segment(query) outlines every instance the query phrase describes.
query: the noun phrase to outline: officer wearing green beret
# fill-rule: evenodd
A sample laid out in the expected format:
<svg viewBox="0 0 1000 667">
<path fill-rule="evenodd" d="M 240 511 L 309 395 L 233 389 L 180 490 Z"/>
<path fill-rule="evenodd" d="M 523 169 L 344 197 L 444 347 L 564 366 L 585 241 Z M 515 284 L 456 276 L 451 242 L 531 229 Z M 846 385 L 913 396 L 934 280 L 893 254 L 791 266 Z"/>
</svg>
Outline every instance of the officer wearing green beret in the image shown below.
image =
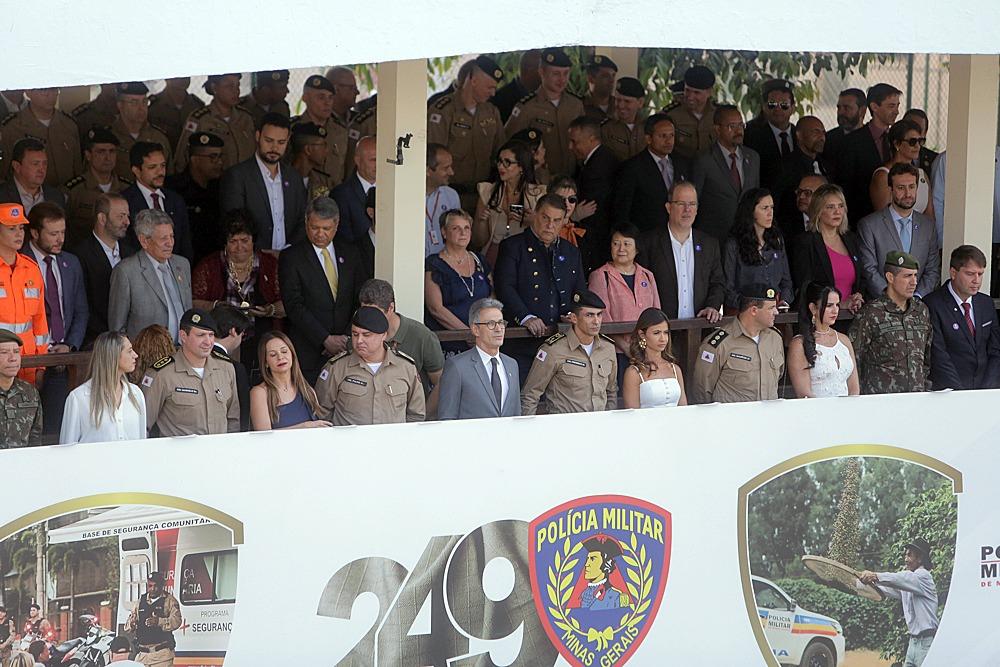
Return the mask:
<svg viewBox="0 0 1000 667">
<path fill-rule="evenodd" d="M 873 300 L 867 302 L 852 323 L 849 332 L 858 364 L 861 394 L 917 392 L 931 389 L 930 378 L 932 327 L 928 308 L 922 301 L 913 298 L 918 282 L 919 263 L 912 255 L 899 251 L 891 251 L 886 255 L 884 269 L 887 286 L 883 294 Z"/>
<path fill-rule="evenodd" d="M 489 101 L 495 93 L 498 84 L 503 78 L 503 70 L 490 58 L 481 54 L 460 77 L 457 91 L 440 97 L 428 108 L 427 143 L 438 143 L 447 147 L 453 158 L 453 175 L 449 184 L 463 197 L 463 203 L 468 210 L 474 209 L 476 183 L 489 180 L 493 162 L 504 140 L 504 129 L 498 109 Z"/>
<path fill-rule="evenodd" d="M 330 151 L 327 129 L 310 122 L 300 122 L 293 125 L 290 155 L 292 165 L 303 178 L 307 191 L 309 201 L 321 196 L 329 196 L 335 184 L 330 174 L 323 170 Z"/>
<path fill-rule="evenodd" d="M 614 109 L 614 97 L 615 81 L 618 71 L 618 66 L 612 59 L 604 55 L 594 55 L 589 60 L 586 66 L 588 92 L 582 99 L 587 114 L 599 120 L 610 117 Z"/>
<path fill-rule="evenodd" d="M 185 168 L 189 158 L 188 137 L 195 132 L 206 132 L 216 135 L 224 141 L 223 156 L 223 170 L 254 156 L 257 147 L 256 131 L 253 118 L 250 113 L 239 106 L 239 95 L 241 74 L 232 73 L 208 76 L 203 88 L 213 97 L 209 105 L 194 112 L 187 118 L 180 138 L 178 142 L 172 170 L 178 172 Z"/>
<path fill-rule="evenodd" d="M 566 413 L 611 410 L 617 406 L 617 362 L 616 349 L 613 340 L 599 332 L 606 306 L 599 296 L 587 289 L 575 292 L 569 319 L 573 326 L 564 334 L 558 333 L 548 338 L 536 354 L 521 393 L 522 415 L 535 415 L 541 395 L 545 395 L 549 413 Z"/>
<path fill-rule="evenodd" d="M 342 352 L 329 360 L 320 372 L 316 387 L 317 399 L 334 425 L 353 425 L 395 423 L 423 421 L 426 413 L 424 389 L 414 360 L 403 352 L 393 350 L 385 343 L 389 326 L 386 316 L 378 308 L 363 306 L 353 314 L 351 330 L 351 350 Z"/>
<path fill-rule="evenodd" d="M 163 147 L 165 157 L 169 165 L 173 149 L 170 140 L 162 129 L 153 125 L 149 121 L 148 87 L 143 82 L 123 82 L 115 85 L 118 117 L 110 125 L 112 131 L 118 140 L 118 155 L 116 163 L 116 173 L 130 182 L 134 177 L 130 169 L 129 154 L 134 144 L 140 141 L 156 143 Z"/>
<path fill-rule="evenodd" d="M 67 244 L 71 247 L 92 231 L 96 213 L 95 205 L 99 196 L 105 193 L 118 194 L 133 182 L 116 174 L 116 163 L 118 159 L 119 140 L 110 128 L 97 126 L 88 130 L 84 136 L 84 154 L 86 167 L 84 173 L 66 182 L 63 187 L 67 194 L 66 216 L 67 228 L 66 232 Z"/>
<path fill-rule="evenodd" d="M 691 396 L 693 403 L 705 404 L 714 402 L 727 403 L 776 399 L 784 366 L 784 348 L 781 335 L 772 328 L 777 310 L 777 290 L 767 285 L 752 284 L 742 288 L 739 313 L 732 321 L 713 331 L 701 344 L 693 375 Z"/>
<path fill-rule="evenodd" d="M 259 125 L 260 121 L 266 113 L 272 112 L 280 114 L 287 118 L 290 116 L 290 109 L 286 99 L 288 94 L 289 70 L 274 70 L 255 72 L 252 76 L 252 89 L 250 94 L 240 98 L 240 106 L 251 114 L 254 120 L 255 127 Z"/>
<path fill-rule="evenodd" d="M 213 356 L 216 323 L 209 313 L 200 309 L 190 309 L 180 318 L 180 347 L 174 354 L 157 360 L 141 379 L 141 388 L 145 396 L 147 423 L 151 430 L 155 424 L 161 436 L 200 435 L 238 432 L 240 427 L 240 410 L 234 366 Z"/>
<path fill-rule="evenodd" d="M 543 51 L 539 67 L 541 84 L 537 90 L 521 99 L 513 109 L 505 127 L 508 137 L 530 126 L 541 132 L 548 166 L 551 173 L 560 174 L 572 173 L 577 160 L 569 149 L 568 129 L 571 122 L 586 112 L 581 98 L 567 90 L 572 62 L 567 54 L 560 48 L 550 48 Z"/>
<path fill-rule="evenodd" d="M 613 112 L 601 125 L 601 142 L 610 149 L 620 161 L 624 161 L 642 151 L 647 145 L 644 127 L 644 119 L 641 113 L 645 97 L 645 90 L 640 81 L 632 77 L 623 77 L 617 81 L 613 103 Z"/>
<path fill-rule="evenodd" d="M 22 342 L 17 335 L 4 329 L 0 329 L 0 448 L 10 448 L 40 445 L 43 425 L 42 408 L 38 390 L 31 384 L 17 377 L 21 369 L 21 354 Z"/>
<path fill-rule="evenodd" d="M 683 80 L 670 87 L 672 91 L 680 95 L 680 99 L 663 110 L 674 122 L 676 130 L 676 144 L 674 154 L 687 160 L 692 160 L 698 155 L 709 151 L 716 140 L 713 117 L 715 112 L 715 106 L 711 98 L 712 89 L 716 80 L 713 72 L 704 66 L 696 65 L 686 71 Z"/>
</svg>

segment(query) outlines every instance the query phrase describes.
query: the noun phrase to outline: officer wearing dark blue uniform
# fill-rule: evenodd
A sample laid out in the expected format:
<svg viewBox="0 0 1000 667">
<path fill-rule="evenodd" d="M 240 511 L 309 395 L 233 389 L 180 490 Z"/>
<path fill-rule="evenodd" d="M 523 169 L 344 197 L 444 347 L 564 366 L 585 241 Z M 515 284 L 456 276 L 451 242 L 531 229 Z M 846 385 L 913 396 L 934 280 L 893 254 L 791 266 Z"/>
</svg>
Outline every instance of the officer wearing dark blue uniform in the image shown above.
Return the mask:
<svg viewBox="0 0 1000 667">
<path fill-rule="evenodd" d="M 587 288 L 578 249 L 559 237 L 559 232 L 566 219 L 566 201 L 557 195 L 548 194 L 538 200 L 529 228 L 501 242 L 494 271 L 494 280 L 497 297 L 505 304 L 505 314 L 514 326 L 525 326 L 535 338 L 545 335 L 547 327 L 557 324 L 572 308 L 572 296 L 577 291 Z M 508 339 L 503 351 L 517 360 L 523 385 L 539 342 L 534 339 Z"/>
</svg>

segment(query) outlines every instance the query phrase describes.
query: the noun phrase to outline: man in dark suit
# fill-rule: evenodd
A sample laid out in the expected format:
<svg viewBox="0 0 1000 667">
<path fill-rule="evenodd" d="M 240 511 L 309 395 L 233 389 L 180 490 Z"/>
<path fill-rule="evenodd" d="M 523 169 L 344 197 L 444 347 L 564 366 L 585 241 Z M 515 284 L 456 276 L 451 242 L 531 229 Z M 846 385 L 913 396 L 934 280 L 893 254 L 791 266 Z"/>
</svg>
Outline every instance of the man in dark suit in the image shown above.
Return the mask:
<svg viewBox="0 0 1000 667">
<path fill-rule="evenodd" d="M 845 191 L 849 218 L 855 224 L 873 211 L 869 188 L 874 170 L 887 162 L 890 156 L 888 142 L 888 130 L 898 117 L 901 91 L 889 84 L 879 83 L 869 89 L 867 99 L 872 118 L 864 127 L 848 134 L 834 171 L 834 179 Z"/>
<path fill-rule="evenodd" d="M 61 207 L 49 202 L 40 202 L 33 207 L 28 215 L 28 229 L 30 240 L 23 253 L 34 260 L 41 270 L 44 286 L 46 319 L 49 326 L 49 353 L 64 353 L 81 349 L 89 315 L 82 268 L 78 259 L 68 252 L 63 251 L 66 227 L 65 213 Z M 44 433 L 58 433 L 62 421 L 63 405 L 69 393 L 68 376 L 65 369 L 52 368 L 45 373 L 41 390 Z"/>
<path fill-rule="evenodd" d="M 980 291 L 986 266 L 986 255 L 974 245 L 958 246 L 951 254 L 949 271 L 950 279 L 923 300 L 929 311 L 933 329 L 931 363 L 931 378 L 934 389 L 983 389 L 1000 387 L 1000 328 L 992 299 Z"/>
<path fill-rule="evenodd" d="M 721 246 L 728 238 L 740 197 L 749 190 L 759 187 L 760 156 L 754 150 L 743 146 L 744 124 L 740 111 L 733 105 L 718 105 L 714 114 L 714 125 L 718 140 L 707 153 L 699 154 L 692 168 L 692 181 L 697 189 L 700 204 L 695 223 L 697 228 L 715 237 Z"/>
<path fill-rule="evenodd" d="M 365 210 L 365 195 L 375 185 L 376 167 L 376 143 L 374 137 L 363 137 L 356 145 L 354 158 L 355 170 L 348 178 L 333 189 L 331 196 L 337 203 L 341 217 L 337 232 L 340 240 L 356 244 L 366 235 L 371 226 L 371 222 Z"/>
<path fill-rule="evenodd" d="M 231 304 L 221 303 L 211 310 L 211 316 L 215 323 L 215 340 L 211 356 L 233 365 L 236 378 L 236 386 L 240 409 L 240 431 L 245 432 L 250 430 L 250 403 L 249 394 L 250 386 L 249 375 L 245 364 L 241 361 L 233 358 L 232 354 L 238 354 L 245 332 L 250 328 L 252 321 L 245 313 Z"/>
<path fill-rule="evenodd" d="M 802 178 L 808 175 L 817 175 L 825 178 L 828 174 L 823 153 L 826 140 L 825 128 L 820 120 L 813 116 L 803 116 L 795 126 L 796 146 L 790 155 L 783 158 L 780 165 L 781 173 L 772 190 L 775 206 L 775 217 L 779 220 L 795 219 L 797 211 L 796 190 Z M 798 228 L 782 229 L 786 243 L 790 243 L 795 235 L 803 231 L 800 224 Z"/>
<path fill-rule="evenodd" d="M 503 320 L 503 304 L 495 299 L 486 298 L 477 301 L 471 306 L 469 322 L 475 344 L 472 349 L 446 360 L 439 388 L 440 394 L 438 416 L 439 420 L 517 416 L 521 415 L 517 362 L 511 357 L 499 351 L 503 344 L 506 324 Z"/>
<path fill-rule="evenodd" d="M 847 135 L 863 126 L 863 122 L 867 112 L 867 97 L 862 90 L 855 88 L 840 91 L 837 104 L 837 126 L 827 132 L 824 154 L 828 159 L 831 169 L 835 169 L 840 159 Z"/>
<path fill-rule="evenodd" d="M 376 207 L 376 187 L 372 187 L 368 191 L 365 202 L 366 212 L 371 221 L 371 227 L 368 232 L 355 244 L 358 251 L 364 279 L 369 279 L 375 277 L 374 269 L 375 265 L 375 253 Z"/>
<path fill-rule="evenodd" d="M 0 184 L 0 203 L 21 203 L 26 213 L 30 212 L 33 205 L 40 202 L 50 202 L 65 208 L 66 203 L 64 194 L 56 187 L 44 184 L 48 169 L 47 165 L 48 161 L 45 146 L 41 141 L 32 137 L 26 137 L 17 141 L 14 145 L 11 157 L 11 180 Z"/>
<path fill-rule="evenodd" d="M 762 108 L 759 115 L 747 123 L 745 133 L 745 145 L 756 151 L 760 156 L 760 185 L 773 191 L 781 173 L 781 164 L 783 159 L 791 155 L 796 146 L 795 125 L 790 122 L 790 117 L 795 110 L 794 89 L 793 84 L 785 80 L 773 79 L 764 83 L 762 93 Z"/>
<path fill-rule="evenodd" d="M 807 174 L 801 177 L 796 188 L 783 197 L 789 205 L 782 205 L 782 210 L 774 217 L 788 248 L 794 248 L 797 237 L 806 232 L 809 221 L 808 213 L 814 193 L 818 187 L 828 184 L 827 177 L 814 174 Z"/>
<path fill-rule="evenodd" d="M 539 69 L 541 54 L 541 49 L 533 49 L 522 52 L 519 63 L 519 75 L 505 85 L 499 88 L 490 101 L 500 110 L 501 122 L 506 123 L 509 118 L 514 107 L 524 97 L 537 89 L 541 82 Z"/>
<path fill-rule="evenodd" d="M 279 259 L 279 280 L 289 328 L 289 336 L 295 346 L 304 376 L 312 385 L 326 359 L 347 349 L 352 315 L 358 304 L 358 296 L 363 275 L 354 247 L 336 238 L 340 216 L 336 203 L 328 197 L 319 197 L 308 204 L 305 217 L 305 239 L 281 252 Z"/>
<path fill-rule="evenodd" d="M 195 132 L 188 137 L 189 160 L 184 171 L 168 176 L 165 185 L 179 194 L 186 204 L 191 231 L 195 264 L 211 253 L 219 251 L 223 247 L 225 234 L 221 227 L 221 217 L 219 188 L 222 174 L 224 140 L 219 136 L 206 132 Z"/>
<path fill-rule="evenodd" d="M 193 258 L 192 238 L 186 205 L 182 197 L 175 192 L 163 187 L 166 175 L 167 163 L 163 148 L 158 144 L 147 142 L 136 142 L 129 153 L 131 170 L 136 179 L 135 183 L 122 191 L 122 195 L 128 203 L 133 222 L 140 211 L 150 209 L 165 211 L 173 221 L 174 247 L 174 254 L 182 256 L 191 262 Z M 138 247 L 139 243 L 132 225 L 127 231 L 129 242 Z"/>
<path fill-rule="evenodd" d="M 268 112 L 263 117 L 256 133 L 257 150 L 254 156 L 228 169 L 222 176 L 220 187 L 221 212 L 241 209 L 247 210 L 255 226 L 256 247 L 263 249 L 279 251 L 304 239 L 303 226 L 307 195 L 302 177 L 292 166 L 281 162 L 286 151 L 290 135 L 290 124 L 288 118 L 277 113 Z"/>
<path fill-rule="evenodd" d="M 664 114 L 654 114 L 645 120 L 644 130 L 647 141 L 647 150 L 642 151 L 621 164 L 618 171 L 613 200 L 613 217 L 617 225 L 632 224 L 644 232 L 663 228 L 667 220 L 666 206 L 670 190 L 674 184 L 688 180 L 690 176 L 690 162 L 672 155 L 675 142 L 676 128 L 672 119 Z"/>
<path fill-rule="evenodd" d="M 81 263 L 90 313 L 83 345 L 89 346 L 99 334 L 109 329 L 108 316 L 111 272 L 120 261 L 136 252 L 136 248 L 126 242 L 126 231 L 130 224 L 128 203 L 121 194 L 100 194 L 95 201 L 95 217 L 92 233 L 82 238 L 72 249 Z"/>
<path fill-rule="evenodd" d="M 576 178 L 579 202 L 574 215 L 580 214 L 577 218 L 582 228 L 586 229 L 586 234 L 580 241 L 581 257 L 585 274 L 606 262 L 610 257 L 610 234 L 611 206 L 614 178 L 618 162 L 613 152 L 601 142 L 600 122 L 589 116 L 581 116 L 570 123 L 568 131 L 568 146 L 578 163 Z"/>
<path fill-rule="evenodd" d="M 680 182 L 674 186 L 667 207 L 670 219 L 662 228 L 646 232 L 640 240 L 637 262 L 654 273 L 662 311 L 671 319 L 702 317 L 715 324 L 721 319 L 720 309 L 725 296 L 725 282 L 718 243 L 715 238 L 700 230 L 692 229 L 698 206 L 698 194 L 691 182 Z"/>
</svg>

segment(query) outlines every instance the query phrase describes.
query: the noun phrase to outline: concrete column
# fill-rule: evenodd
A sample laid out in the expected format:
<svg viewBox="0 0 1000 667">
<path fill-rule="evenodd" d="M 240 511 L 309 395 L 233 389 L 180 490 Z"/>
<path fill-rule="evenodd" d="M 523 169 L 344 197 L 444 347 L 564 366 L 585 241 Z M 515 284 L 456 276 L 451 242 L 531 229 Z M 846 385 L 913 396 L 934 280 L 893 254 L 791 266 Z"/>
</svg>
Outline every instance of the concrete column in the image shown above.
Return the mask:
<svg viewBox="0 0 1000 667">
<path fill-rule="evenodd" d="M 424 249 L 426 182 L 426 125 L 427 63 L 425 59 L 379 63 L 378 69 L 376 212 L 376 276 L 391 283 L 395 290 L 397 310 L 419 321 L 423 319 Z M 409 148 L 401 148 L 402 165 L 393 163 L 397 160 L 397 140 L 410 134 Z"/>
<path fill-rule="evenodd" d="M 1000 87 L 1000 58 L 996 55 L 952 55 L 950 57 L 947 138 L 947 165 L 945 195 L 946 218 L 943 227 L 944 234 L 942 272 L 946 279 L 948 259 L 952 250 L 959 245 L 970 244 L 982 249 L 990 258 L 992 243 L 992 227 L 994 198 L 995 150 L 997 133 L 998 91 Z M 982 291 L 987 291 L 990 284 L 990 268 L 988 264 Z"/>
<path fill-rule="evenodd" d="M 626 47 L 603 47 L 597 46 L 594 53 L 607 56 L 612 59 L 619 68 L 618 73 L 618 77 L 631 77 L 638 78 L 639 68 L 639 59 L 640 51 L 638 48 Z"/>
</svg>

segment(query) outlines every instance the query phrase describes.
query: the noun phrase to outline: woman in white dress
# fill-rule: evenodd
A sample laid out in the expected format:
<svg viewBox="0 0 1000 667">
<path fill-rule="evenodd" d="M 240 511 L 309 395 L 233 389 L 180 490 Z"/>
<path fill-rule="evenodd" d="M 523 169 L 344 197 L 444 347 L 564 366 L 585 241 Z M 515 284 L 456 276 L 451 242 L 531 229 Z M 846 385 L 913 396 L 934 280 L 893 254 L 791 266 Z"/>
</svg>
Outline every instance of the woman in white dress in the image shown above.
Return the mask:
<svg viewBox="0 0 1000 667">
<path fill-rule="evenodd" d="M 647 308 L 640 315 L 631 336 L 629 356 L 631 363 L 625 372 L 623 382 L 623 399 L 625 408 L 669 407 L 687 404 L 682 373 L 671 352 L 668 316 L 657 308 Z"/>
<path fill-rule="evenodd" d="M 810 282 L 803 287 L 800 302 L 799 320 L 801 333 L 790 341 L 787 355 L 789 372 L 793 387 L 799 398 L 855 395 L 859 394 L 859 384 L 855 354 L 849 338 L 833 329 L 840 309 L 841 295 L 837 289 L 820 283 Z"/>
<path fill-rule="evenodd" d="M 121 332 L 106 332 L 99 335 L 95 341 L 88 380 L 70 393 L 65 404 L 59 443 L 66 444 L 84 442 L 101 442 L 143 439 L 147 437 L 145 401 L 139 387 L 128 382 L 126 375 L 134 370 L 138 356 L 133 350 L 130 340 Z"/>
</svg>

